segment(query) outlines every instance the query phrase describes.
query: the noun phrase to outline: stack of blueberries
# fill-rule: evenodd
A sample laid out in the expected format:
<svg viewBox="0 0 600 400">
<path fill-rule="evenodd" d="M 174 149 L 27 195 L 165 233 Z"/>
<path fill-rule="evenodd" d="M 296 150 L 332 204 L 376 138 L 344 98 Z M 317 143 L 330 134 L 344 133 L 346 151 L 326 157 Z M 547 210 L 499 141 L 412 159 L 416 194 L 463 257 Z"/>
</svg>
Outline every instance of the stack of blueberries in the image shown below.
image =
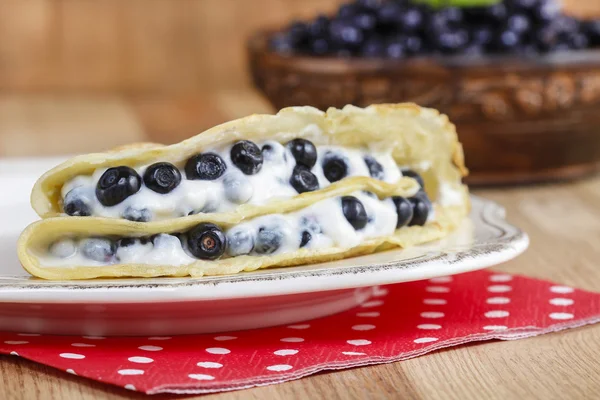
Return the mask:
<svg viewBox="0 0 600 400">
<path fill-rule="evenodd" d="M 319 56 L 352 56 L 400 59 L 413 56 L 435 54 L 533 54 L 600 47 L 600 21 L 581 21 L 565 15 L 561 11 L 560 0 L 504 0 L 490 6 L 433 8 L 416 0 L 357 0 L 342 6 L 333 17 L 322 15 L 310 22 L 293 22 L 289 27 L 272 38 L 270 44 L 272 50 L 285 54 L 293 52 Z"/>
</svg>

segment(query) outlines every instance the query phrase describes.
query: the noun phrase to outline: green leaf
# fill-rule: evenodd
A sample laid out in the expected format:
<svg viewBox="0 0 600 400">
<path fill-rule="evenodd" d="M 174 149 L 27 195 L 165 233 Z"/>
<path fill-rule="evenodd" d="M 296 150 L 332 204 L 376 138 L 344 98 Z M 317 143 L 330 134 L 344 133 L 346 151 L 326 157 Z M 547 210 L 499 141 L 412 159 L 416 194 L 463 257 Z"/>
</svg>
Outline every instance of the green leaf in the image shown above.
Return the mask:
<svg viewBox="0 0 600 400">
<path fill-rule="evenodd" d="M 437 8 L 441 8 L 447 6 L 467 7 L 486 6 L 499 3 L 503 0 L 411 0 L 415 3 L 425 3 Z"/>
</svg>

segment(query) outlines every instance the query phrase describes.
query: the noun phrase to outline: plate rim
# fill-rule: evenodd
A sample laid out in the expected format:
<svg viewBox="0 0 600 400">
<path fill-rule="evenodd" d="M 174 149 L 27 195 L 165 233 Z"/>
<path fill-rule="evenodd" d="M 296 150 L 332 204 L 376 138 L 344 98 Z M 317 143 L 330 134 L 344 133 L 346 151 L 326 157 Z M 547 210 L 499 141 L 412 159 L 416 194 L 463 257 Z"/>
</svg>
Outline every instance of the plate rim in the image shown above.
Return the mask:
<svg viewBox="0 0 600 400">
<path fill-rule="evenodd" d="M 431 251 L 417 257 L 394 262 L 336 267 L 325 267 L 312 270 L 290 270 L 285 267 L 269 270 L 262 270 L 257 273 L 242 273 L 234 275 L 197 278 L 149 278 L 147 284 L 143 278 L 111 280 L 102 285 L 102 280 L 78 281 L 57 281 L 27 280 L 22 277 L 0 277 L 0 303 L 102 303 L 109 304 L 222 300 L 239 298 L 262 297 L 347 289 L 422 280 L 444 275 L 452 275 L 482 269 L 505 262 L 516 257 L 525 251 L 530 243 L 528 235 L 505 219 L 505 209 L 494 201 L 471 195 L 473 209 L 481 210 L 477 218 L 489 227 L 500 230 L 502 234 L 492 242 L 462 250 L 440 252 L 432 257 Z M 439 269 L 444 263 L 449 268 L 441 275 Z M 272 285 L 274 281 L 284 285 Z M 422 246 L 432 246 L 433 242 Z"/>
</svg>

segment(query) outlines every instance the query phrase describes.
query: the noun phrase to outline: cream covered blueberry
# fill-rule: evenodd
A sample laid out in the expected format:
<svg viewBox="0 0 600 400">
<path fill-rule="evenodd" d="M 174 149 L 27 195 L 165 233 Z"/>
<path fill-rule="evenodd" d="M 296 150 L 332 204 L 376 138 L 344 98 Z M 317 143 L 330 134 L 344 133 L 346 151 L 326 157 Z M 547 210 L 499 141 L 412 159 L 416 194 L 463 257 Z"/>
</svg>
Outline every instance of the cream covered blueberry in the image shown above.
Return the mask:
<svg viewBox="0 0 600 400">
<path fill-rule="evenodd" d="M 158 234 L 148 238 L 123 237 L 119 238 L 95 237 L 74 239 L 64 238 L 51 244 L 43 258 L 45 266 L 87 265 L 92 266 L 104 266 L 118 264 L 177 265 L 190 264 L 197 260 L 214 260 L 248 255 L 255 256 L 267 256 L 296 251 L 300 249 L 316 250 L 334 247 L 344 249 L 355 247 L 368 239 L 391 235 L 398 229 L 408 226 L 426 224 L 432 207 L 424 192 L 407 199 L 399 196 L 383 199 L 359 191 L 347 196 L 324 199 L 298 211 L 287 214 L 271 214 L 251 219 L 226 229 L 212 223 L 202 223 L 184 232 L 175 234 Z"/>
<path fill-rule="evenodd" d="M 294 139 L 284 144 L 270 140 L 258 143 L 244 140 L 191 156 L 178 163 L 158 162 L 133 168 L 123 166 L 95 170 L 92 175 L 75 177 L 62 187 L 63 207 L 65 214 L 73 216 L 94 216 L 126 219 L 138 222 L 156 221 L 201 213 L 228 212 L 243 204 L 263 205 L 271 200 L 291 198 L 299 194 L 322 189 L 346 177 L 357 176 L 369 176 L 394 184 L 404 175 L 414 177 L 422 185 L 422 177 L 410 170 L 402 171 L 393 158 L 390 151 L 327 145 L 317 146 L 307 139 Z"/>
</svg>

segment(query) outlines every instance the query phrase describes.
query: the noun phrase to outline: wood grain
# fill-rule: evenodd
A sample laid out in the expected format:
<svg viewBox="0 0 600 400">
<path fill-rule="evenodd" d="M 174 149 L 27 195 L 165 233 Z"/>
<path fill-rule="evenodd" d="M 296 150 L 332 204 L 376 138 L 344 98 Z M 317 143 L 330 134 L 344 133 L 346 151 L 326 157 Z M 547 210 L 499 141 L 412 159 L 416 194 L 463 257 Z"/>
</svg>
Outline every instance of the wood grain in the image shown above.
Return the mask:
<svg viewBox="0 0 600 400">
<path fill-rule="evenodd" d="M 456 347 L 407 361 L 321 374 L 288 383 L 222 394 L 185 398 L 210 399 L 361 399 L 370 398 L 393 399 L 505 399 L 509 398 L 572 399 L 600 399 L 600 326 L 592 326 L 523 340 L 503 342 L 497 341 Z M 509 220 L 523 228 L 531 236 L 531 247 L 524 255 L 495 269 L 547 279 L 600 293 L 600 176 L 591 179 L 562 184 L 476 190 L 476 193 L 503 204 L 507 209 Z M 39 127 L 54 126 L 54 132 L 62 132 L 60 148 L 69 153 L 86 151 L 95 146 L 101 148 L 104 144 L 122 141 L 122 133 L 145 139 L 150 134 L 131 99 L 80 97 L 75 103 L 105 110 L 86 114 L 87 118 L 73 118 L 75 106 L 71 97 L 54 96 L 53 101 L 36 96 L 23 97 L 5 97 L 0 102 L 0 148 L 6 155 L 31 154 L 32 141 L 13 141 L 9 148 L 4 147 L 4 140 L 13 129 L 5 129 L 8 120 L 14 119 L 8 126 L 28 127 L 37 140 L 47 140 L 39 131 Z M 129 391 L 71 375 L 12 356 L 0 356 L 0 391 L 3 399 L 55 398 L 68 400 L 146 398 Z M 229 118 L 256 111 L 268 111 L 268 106 L 253 92 L 225 91 L 213 93 L 206 99 L 184 100 L 176 97 L 172 105 L 163 99 L 166 109 L 183 109 L 185 124 L 191 128 L 193 118 L 185 110 L 186 103 L 211 104 L 210 113 L 219 110 L 219 118 Z M 96 126 L 103 141 L 91 144 L 76 137 L 91 126 Z M 169 129 L 155 129 L 152 134 L 159 141 L 169 142 L 174 138 Z M 39 112 L 51 103 L 54 107 L 51 113 Z M 180 117 L 176 111 L 170 118 L 176 124 Z M 157 399 L 180 398 L 166 395 L 153 397 Z M 111 127 L 111 123 L 123 127 L 119 131 Z M 153 113 L 156 109 L 150 108 L 144 112 Z M 20 125 L 13 121 L 19 115 Z M 1 110 L 11 104 L 8 111 Z"/>
</svg>

